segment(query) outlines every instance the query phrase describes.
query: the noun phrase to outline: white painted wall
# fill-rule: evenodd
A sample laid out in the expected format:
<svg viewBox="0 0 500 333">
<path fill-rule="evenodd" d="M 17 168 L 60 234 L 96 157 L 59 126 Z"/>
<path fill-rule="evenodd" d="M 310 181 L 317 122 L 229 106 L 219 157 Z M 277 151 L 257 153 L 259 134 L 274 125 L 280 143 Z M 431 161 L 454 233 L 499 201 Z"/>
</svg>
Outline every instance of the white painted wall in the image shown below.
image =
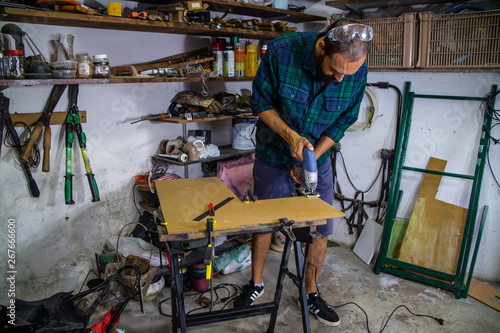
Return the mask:
<svg viewBox="0 0 500 333">
<path fill-rule="evenodd" d="M 101 196 L 101 202 L 92 203 L 82 159 L 78 149 L 74 149 L 74 205 L 70 206 L 64 204 L 64 181 L 65 165 L 64 132 L 60 126 L 52 126 L 51 172 L 46 174 L 39 169 L 32 171 L 41 192 L 39 199 L 31 197 L 15 151 L 3 146 L 0 164 L 0 209 L 2 213 L 0 247 L 3 257 L 0 261 L 0 271 L 7 272 L 7 248 L 6 227 L 8 219 L 14 219 L 16 226 L 16 242 L 17 298 L 36 299 L 61 291 L 78 290 L 90 268 L 94 266 L 94 253 L 100 251 L 106 239 L 115 238 L 124 223 L 136 221 L 139 215 L 133 205 L 133 176 L 148 171 L 152 164 L 149 156 L 154 154 L 161 140 L 174 138 L 182 134 L 180 125 L 147 122 L 131 125 L 130 121 L 146 115 L 165 111 L 174 95 L 181 90 L 202 90 L 201 83 L 172 83 L 166 84 L 80 85 L 79 108 L 87 111 L 88 122 L 82 126 L 88 137 L 88 152 Z M 19 24 L 35 41 L 45 55 L 53 54 L 49 41 L 59 34 L 75 36 L 75 53 L 107 54 L 113 66 L 147 61 L 211 45 L 208 38 L 134 32 Z M 378 91 L 381 117 L 370 130 L 347 134 L 342 142 L 344 155 L 354 180 L 363 189 L 372 178 L 379 161 L 376 155 L 378 148 L 391 148 L 395 119 L 394 94 L 390 91 Z M 404 81 L 412 81 L 415 92 L 485 95 L 492 83 L 500 82 L 497 74 L 375 73 L 369 73 L 369 82 L 388 81 L 402 88 Z M 463 140 L 461 136 L 474 138 L 478 111 L 463 112 L 461 103 L 451 107 L 459 117 L 449 124 L 452 115 L 440 116 L 445 111 L 444 106 L 430 104 L 419 107 L 420 118 L 413 125 L 427 135 L 425 128 L 428 121 L 441 122 L 444 129 L 456 126 L 460 136 L 458 140 L 444 142 L 438 156 L 462 161 L 475 150 L 468 144 L 476 141 L 471 139 Z M 492 184 L 490 172 L 486 171 L 480 205 L 489 204 L 490 210 L 476 272 L 478 278 L 498 281 L 500 270 L 498 258 L 500 254 L 497 205 L 499 190 Z M 10 99 L 10 112 L 41 112 L 50 91 L 50 86 L 35 87 L 10 87 L 2 92 Z M 231 121 L 222 121 L 208 124 L 192 124 L 187 128 L 211 129 L 214 144 L 231 144 Z M 250 87 L 250 82 L 209 83 L 210 94 L 220 91 L 239 92 Z M 338 219 L 335 240 L 352 245 L 354 239 L 346 233 L 345 223 Z M 492 147 L 491 161 L 496 171 L 500 173 L 498 147 Z M 55 111 L 67 111 L 67 98 L 63 97 Z M 198 165 L 190 168 L 190 176 L 202 176 Z M 462 205 L 465 199 L 460 194 L 452 198 Z M 7 290 L 8 286 L 4 278 L 0 284 L 0 290 Z M 182 176 L 182 169 L 173 167 L 169 170 Z M 0 295 L 0 303 L 6 302 L 7 296 L 3 291 Z M 341 179 L 346 195 L 350 194 L 345 181 Z M 415 162 L 419 166 L 425 165 L 420 160 Z"/>
</svg>

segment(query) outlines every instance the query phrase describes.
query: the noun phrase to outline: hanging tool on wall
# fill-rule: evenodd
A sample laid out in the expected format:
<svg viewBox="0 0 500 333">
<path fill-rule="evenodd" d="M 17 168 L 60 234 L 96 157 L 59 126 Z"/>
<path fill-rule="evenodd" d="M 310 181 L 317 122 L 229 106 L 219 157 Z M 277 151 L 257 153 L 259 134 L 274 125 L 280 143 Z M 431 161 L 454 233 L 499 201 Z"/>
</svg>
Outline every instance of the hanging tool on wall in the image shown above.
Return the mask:
<svg viewBox="0 0 500 333">
<path fill-rule="evenodd" d="M 3 130 L 5 125 L 8 131 L 19 154 L 23 153 L 22 152 L 22 146 L 19 138 L 17 133 L 15 129 L 9 113 L 9 98 L 5 97 L 0 91 L 0 142 L 3 137 Z M 21 161 L 21 165 L 22 165 L 29 183 L 30 190 L 33 197 L 39 197 L 40 192 L 36 183 L 29 169 L 28 163 L 25 161 Z M 0 143 L 0 154 L 1 152 L 1 141 Z"/>
<path fill-rule="evenodd" d="M 92 171 L 86 149 L 86 137 L 82 130 L 77 104 L 78 90 L 78 84 L 69 85 L 69 108 L 66 123 L 66 164 L 65 187 L 65 198 L 66 204 L 74 204 L 72 196 L 72 180 L 73 176 L 72 171 L 72 150 L 74 138 L 73 131 L 75 129 L 84 162 L 87 176 L 92 194 L 92 203 L 100 200 L 97 186 L 94 175 Z"/>
<path fill-rule="evenodd" d="M 54 85 L 41 116 L 37 122 L 22 153 L 21 152 L 20 158 L 22 162 L 26 162 L 30 155 L 34 145 L 38 139 L 42 131 L 42 128 L 45 127 L 43 142 L 43 156 L 42 171 L 46 172 L 50 171 L 50 159 L 51 137 L 50 121 L 53 111 L 66 87 L 66 85 Z"/>
</svg>

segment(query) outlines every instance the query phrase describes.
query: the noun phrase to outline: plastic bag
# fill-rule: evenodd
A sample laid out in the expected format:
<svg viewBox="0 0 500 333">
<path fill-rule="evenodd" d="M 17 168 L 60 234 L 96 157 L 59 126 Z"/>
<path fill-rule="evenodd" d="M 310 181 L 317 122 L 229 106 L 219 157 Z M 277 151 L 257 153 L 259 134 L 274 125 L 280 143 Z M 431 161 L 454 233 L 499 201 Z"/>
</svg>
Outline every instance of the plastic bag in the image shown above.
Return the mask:
<svg viewBox="0 0 500 333">
<path fill-rule="evenodd" d="M 227 274 L 238 271 L 247 267 L 251 265 L 251 253 L 249 245 L 245 244 L 228 251 L 224 252 L 217 257 L 214 261 L 214 269 L 222 273 L 223 274 Z"/>
</svg>

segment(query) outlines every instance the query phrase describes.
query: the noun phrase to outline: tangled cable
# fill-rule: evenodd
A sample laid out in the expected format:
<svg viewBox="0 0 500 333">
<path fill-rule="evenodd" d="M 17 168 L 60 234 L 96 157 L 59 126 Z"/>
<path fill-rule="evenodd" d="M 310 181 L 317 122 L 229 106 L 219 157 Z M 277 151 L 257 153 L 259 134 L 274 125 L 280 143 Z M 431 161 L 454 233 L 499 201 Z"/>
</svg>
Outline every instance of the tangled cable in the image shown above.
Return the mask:
<svg viewBox="0 0 500 333">
<path fill-rule="evenodd" d="M 40 150 L 36 141 L 33 146 L 32 150 L 27 161 L 26 162 L 29 168 L 35 168 L 39 166 L 40 160 Z M 16 146 L 12 140 L 11 136 L 7 135 L 4 138 L 4 146 L 11 148 L 15 148 Z M 19 121 L 13 123 L 14 128 L 17 125 L 22 125 L 28 133 L 27 137 L 29 138 L 31 135 L 31 130 L 29 126 L 23 122 Z M 25 141 L 21 145 L 21 151 L 23 151 L 27 144 L 27 140 L 23 140 Z"/>
<path fill-rule="evenodd" d="M 413 313 L 407 306 L 403 305 L 398 305 L 391 313 L 385 322 L 382 328 L 378 333 L 382 333 L 386 328 L 389 322 L 393 315 L 398 309 L 403 307 L 411 314 L 418 317 L 425 317 L 433 319 L 437 321 L 440 325 L 444 325 L 444 321 L 442 318 L 438 318 L 430 315 L 420 314 Z M 361 306 L 354 302 L 349 302 L 342 304 L 334 306 L 329 304 L 325 301 L 328 306 L 334 308 L 340 308 L 349 305 L 354 305 L 360 309 L 364 313 L 366 321 L 366 325 L 368 333 L 372 333 L 369 327 L 369 320 L 368 315 L 364 309 Z M 317 266 L 313 265 L 307 258 L 306 263 L 314 267 L 315 271 L 314 278 L 315 276 L 315 282 L 317 293 L 320 296 L 319 286 L 318 286 L 316 277 L 317 271 Z M 305 259 L 305 255 L 301 246 L 301 251 L 302 255 Z"/>
</svg>

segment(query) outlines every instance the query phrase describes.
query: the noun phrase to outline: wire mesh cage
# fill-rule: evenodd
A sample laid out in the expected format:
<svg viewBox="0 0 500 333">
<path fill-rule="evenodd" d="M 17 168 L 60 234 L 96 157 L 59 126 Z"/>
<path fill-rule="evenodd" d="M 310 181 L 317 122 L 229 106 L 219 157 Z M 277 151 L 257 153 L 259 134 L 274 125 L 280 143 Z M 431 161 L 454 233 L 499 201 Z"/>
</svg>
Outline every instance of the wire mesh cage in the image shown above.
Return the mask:
<svg viewBox="0 0 500 333">
<path fill-rule="evenodd" d="M 428 68 L 500 68 L 500 9 L 490 11 L 472 12 L 453 14 L 434 14 L 430 12 L 419 13 L 420 28 L 419 47 L 419 55 L 417 67 Z"/>
<path fill-rule="evenodd" d="M 377 18 L 358 20 L 362 23 L 371 26 L 374 32 L 374 35 L 370 52 L 368 55 L 367 61 L 370 68 L 413 68 L 415 65 L 416 43 L 416 13 L 406 13 L 397 17 L 387 18 Z"/>
</svg>

